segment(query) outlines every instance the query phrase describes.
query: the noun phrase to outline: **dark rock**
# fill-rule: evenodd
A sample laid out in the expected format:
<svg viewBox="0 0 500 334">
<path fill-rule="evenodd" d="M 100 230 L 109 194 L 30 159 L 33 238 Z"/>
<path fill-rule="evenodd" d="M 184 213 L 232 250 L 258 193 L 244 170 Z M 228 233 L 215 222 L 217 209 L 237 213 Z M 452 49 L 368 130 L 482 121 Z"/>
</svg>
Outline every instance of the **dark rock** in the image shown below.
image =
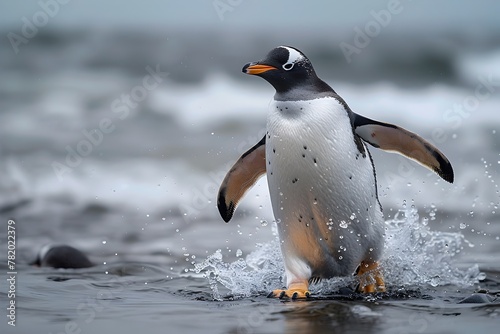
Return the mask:
<svg viewBox="0 0 500 334">
<path fill-rule="evenodd" d="M 84 254 L 79 250 L 70 246 L 64 245 L 47 245 L 42 248 L 38 254 L 36 259 L 30 264 L 42 267 L 65 268 L 86 268 L 94 266 L 90 261 L 85 254 Z"/>
<path fill-rule="evenodd" d="M 492 303 L 495 299 L 494 297 L 486 294 L 473 294 L 470 296 L 465 298 L 458 302 L 458 304 L 477 304 Z"/>
</svg>

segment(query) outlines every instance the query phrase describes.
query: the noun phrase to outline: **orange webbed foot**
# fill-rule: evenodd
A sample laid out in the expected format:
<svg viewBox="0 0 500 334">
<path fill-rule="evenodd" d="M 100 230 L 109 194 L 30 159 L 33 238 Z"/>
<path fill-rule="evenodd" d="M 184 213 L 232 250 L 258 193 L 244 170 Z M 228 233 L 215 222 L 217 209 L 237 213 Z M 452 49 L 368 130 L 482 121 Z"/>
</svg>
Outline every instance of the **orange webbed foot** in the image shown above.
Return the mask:
<svg viewBox="0 0 500 334">
<path fill-rule="evenodd" d="M 357 272 L 357 276 L 359 277 L 359 281 L 358 292 L 364 293 L 368 293 L 385 292 L 386 290 L 383 275 L 380 268 L 378 262 L 371 263 L 367 263 L 363 261 L 360 266 Z"/>
<path fill-rule="evenodd" d="M 293 283 L 289 285 L 287 289 L 277 289 L 272 291 L 267 297 L 270 298 L 277 298 L 281 299 L 288 298 L 293 300 L 300 299 L 306 299 L 310 297 L 310 293 L 308 290 L 308 283 L 301 282 L 299 283 Z"/>
</svg>

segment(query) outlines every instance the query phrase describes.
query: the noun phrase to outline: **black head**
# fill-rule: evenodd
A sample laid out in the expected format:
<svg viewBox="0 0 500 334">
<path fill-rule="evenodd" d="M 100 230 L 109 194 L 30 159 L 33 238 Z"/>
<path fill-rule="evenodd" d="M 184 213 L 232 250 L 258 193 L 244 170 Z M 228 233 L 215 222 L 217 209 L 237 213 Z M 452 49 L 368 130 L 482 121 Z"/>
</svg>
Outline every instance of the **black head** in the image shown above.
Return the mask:
<svg viewBox="0 0 500 334">
<path fill-rule="evenodd" d="M 317 77 L 312 65 L 308 58 L 303 53 L 297 49 L 289 46 L 279 46 L 269 52 L 263 60 L 246 64 L 242 70 L 245 73 L 260 76 L 270 83 L 274 87 L 278 93 L 285 93 L 296 88 L 320 91 L 330 90 L 332 89 Z"/>
</svg>

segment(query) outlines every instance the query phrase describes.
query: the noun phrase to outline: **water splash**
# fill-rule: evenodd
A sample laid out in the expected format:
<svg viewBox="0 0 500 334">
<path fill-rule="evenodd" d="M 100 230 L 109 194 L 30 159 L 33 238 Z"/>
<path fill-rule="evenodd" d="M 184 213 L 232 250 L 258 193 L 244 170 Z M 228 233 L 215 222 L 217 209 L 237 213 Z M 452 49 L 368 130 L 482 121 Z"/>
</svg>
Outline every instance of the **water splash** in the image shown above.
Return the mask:
<svg viewBox="0 0 500 334">
<path fill-rule="evenodd" d="M 231 291 L 235 297 L 246 297 L 267 292 L 278 287 L 282 286 L 284 269 L 279 246 L 279 240 L 276 238 L 273 242 L 262 244 L 257 244 L 255 251 L 247 255 L 245 259 L 241 258 L 231 263 L 224 262 L 222 254 L 220 249 L 199 264 L 195 264 L 194 272 L 199 273 L 203 271 L 209 282 L 215 300 L 223 300 L 218 288 L 219 283 Z"/>
<path fill-rule="evenodd" d="M 390 285 L 423 285 L 428 284 L 432 286 L 446 285 L 469 286 L 477 283 L 480 272 L 478 266 L 474 265 L 464 270 L 458 268 L 455 263 L 455 257 L 467 247 L 475 247 L 458 232 L 446 232 L 432 231 L 428 225 L 419 220 L 419 216 L 415 208 L 407 210 L 400 210 L 393 219 L 386 222 L 386 239 L 385 254 L 381 263 L 385 269 L 386 283 Z"/>
<path fill-rule="evenodd" d="M 455 258 L 466 247 L 473 247 L 460 232 L 446 232 L 432 231 L 428 225 L 428 219 L 420 220 L 417 210 L 413 208 L 398 210 L 393 219 L 385 221 L 386 229 L 386 237 L 384 255 L 381 261 L 387 286 L 404 287 L 414 287 L 452 285 L 461 287 L 475 285 L 481 276 L 478 266 L 474 265 L 466 269 L 459 269 L 455 264 Z M 221 250 L 217 251 L 202 262 L 195 265 L 194 272 L 199 273 L 203 271 L 208 279 L 215 300 L 223 300 L 217 285 L 221 284 L 231 291 L 232 295 L 236 297 L 247 297 L 268 292 L 284 285 L 284 270 L 278 238 L 269 243 L 257 245 L 257 249 L 248 255 L 231 263 L 223 262 Z M 324 280 L 311 286 L 311 293 L 316 294 L 326 294 L 336 291 L 340 288 L 357 283 L 355 277 L 340 277 Z"/>
</svg>

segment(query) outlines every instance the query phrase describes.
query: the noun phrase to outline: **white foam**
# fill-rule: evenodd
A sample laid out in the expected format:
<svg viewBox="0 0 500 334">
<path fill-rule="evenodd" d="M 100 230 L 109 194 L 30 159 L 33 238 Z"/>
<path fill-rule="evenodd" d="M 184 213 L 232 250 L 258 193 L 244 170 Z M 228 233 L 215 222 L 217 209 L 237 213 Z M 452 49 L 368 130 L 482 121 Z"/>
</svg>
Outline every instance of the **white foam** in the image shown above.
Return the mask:
<svg viewBox="0 0 500 334">
<path fill-rule="evenodd" d="M 267 107 L 275 91 L 263 81 L 260 85 L 252 85 L 250 79 L 248 85 L 219 74 L 212 74 L 198 85 L 167 85 L 154 91 L 151 96 L 151 108 L 159 113 L 170 114 L 184 127 L 188 129 L 205 128 L 233 120 L 237 120 L 241 122 L 262 120 L 264 125 L 267 112 Z"/>
<path fill-rule="evenodd" d="M 62 181 L 58 180 L 54 173 L 49 174 L 42 178 L 31 176 L 21 165 L 17 171 L 24 174 L 30 184 L 30 193 L 33 198 L 44 199 L 63 199 L 73 201 L 75 205 L 83 207 L 90 204 L 97 203 L 102 206 L 117 207 L 126 207 L 131 209 L 154 210 L 176 207 L 181 203 L 188 200 L 181 194 L 188 185 L 175 175 L 193 174 L 192 180 L 197 180 L 197 173 L 187 165 L 178 161 L 159 161 L 149 162 L 145 159 L 111 162 L 97 160 L 89 158 L 76 168 L 64 175 Z"/>
<path fill-rule="evenodd" d="M 465 53 L 458 55 L 455 64 L 455 66 L 461 78 L 466 82 L 473 84 L 477 83 L 479 77 L 485 78 L 492 76 L 497 83 L 500 78 L 500 48 L 489 52 L 473 53 Z M 496 91 L 498 95 L 500 92 Z"/>
<path fill-rule="evenodd" d="M 171 115 L 187 128 L 209 128 L 216 124 L 237 120 L 243 122 L 248 121 L 265 123 L 269 103 L 276 91 L 264 81 L 249 77 L 247 81 L 237 80 L 222 74 L 211 74 L 204 81 L 197 85 L 166 84 L 151 93 L 150 106 L 156 112 Z M 415 130 L 442 128 L 446 130 L 456 130 L 456 122 L 452 121 L 447 113 L 456 103 L 461 104 L 467 96 L 474 96 L 474 86 L 469 89 L 438 84 L 416 89 L 405 89 L 388 82 L 380 82 L 368 85 L 358 85 L 335 82 L 331 85 L 345 100 L 354 112 L 380 121 L 397 123 L 402 126 Z M 500 88 L 498 93 L 481 102 L 479 106 L 470 112 L 470 116 L 464 117 L 459 126 L 499 122 L 498 116 L 493 118 L 500 103 Z"/>
</svg>

